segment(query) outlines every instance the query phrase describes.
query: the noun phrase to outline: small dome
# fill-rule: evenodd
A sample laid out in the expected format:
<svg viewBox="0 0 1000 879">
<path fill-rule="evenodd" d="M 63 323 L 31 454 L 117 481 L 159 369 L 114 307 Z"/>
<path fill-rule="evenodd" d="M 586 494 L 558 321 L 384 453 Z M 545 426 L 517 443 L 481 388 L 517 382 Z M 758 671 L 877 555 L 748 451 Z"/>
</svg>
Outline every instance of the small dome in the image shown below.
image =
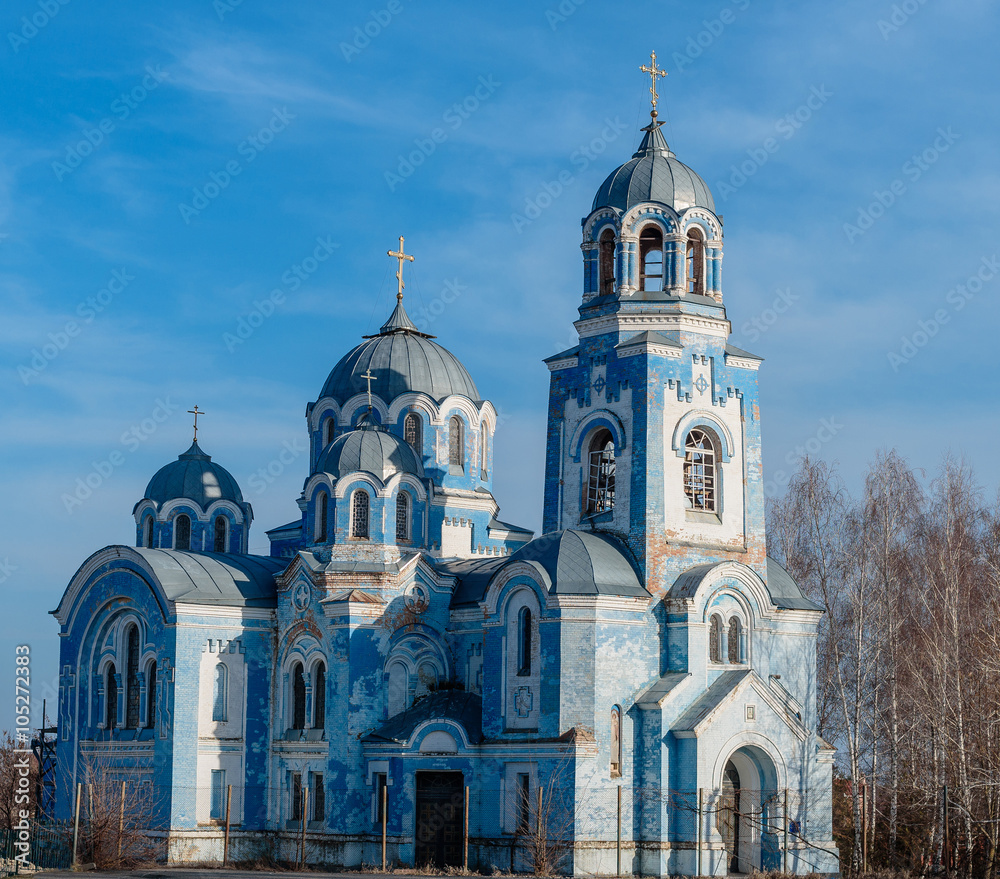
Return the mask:
<svg viewBox="0 0 1000 879">
<path fill-rule="evenodd" d="M 377 335 L 369 337 L 340 360 L 331 372 L 321 392 L 321 397 L 331 396 L 341 403 L 360 393 L 365 393 L 368 386 L 364 374 L 370 370 L 372 377 L 371 391 L 387 403 L 407 392 L 425 393 L 439 402 L 446 397 L 456 393 L 478 401 L 479 392 L 466 369 L 453 354 L 432 341 L 433 337 L 416 329 L 400 303 Z"/>
<path fill-rule="evenodd" d="M 397 472 L 409 473 L 419 477 L 423 477 L 423 467 L 409 444 L 390 433 L 373 425 L 363 424 L 360 428 L 341 435 L 325 449 L 320 457 L 316 470 L 338 478 L 359 471 L 368 471 L 379 477 L 383 482 Z"/>
<path fill-rule="evenodd" d="M 153 500 L 159 505 L 178 498 L 189 499 L 205 509 L 215 500 L 226 499 L 242 505 L 243 497 L 240 488 L 233 476 L 222 466 L 212 462 L 211 457 L 203 452 L 195 441 L 189 449 L 174 461 L 161 468 L 148 483 L 144 497 Z"/>
<path fill-rule="evenodd" d="M 601 207 L 612 207 L 624 212 L 636 205 L 647 202 L 665 203 L 679 212 L 696 205 L 715 212 L 714 199 L 706 183 L 696 172 L 678 160 L 668 146 L 658 126 L 646 129 L 646 134 L 632 159 L 612 172 L 602 184 L 593 201 L 592 212 Z"/>
<path fill-rule="evenodd" d="M 629 551 L 613 537 L 596 532 L 565 530 L 541 535 L 523 546 L 510 556 L 507 563 L 518 561 L 534 561 L 546 570 L 553 584 L 550 591 L 556 594 L 648 596 L 629 558 Z"/>
</svg>

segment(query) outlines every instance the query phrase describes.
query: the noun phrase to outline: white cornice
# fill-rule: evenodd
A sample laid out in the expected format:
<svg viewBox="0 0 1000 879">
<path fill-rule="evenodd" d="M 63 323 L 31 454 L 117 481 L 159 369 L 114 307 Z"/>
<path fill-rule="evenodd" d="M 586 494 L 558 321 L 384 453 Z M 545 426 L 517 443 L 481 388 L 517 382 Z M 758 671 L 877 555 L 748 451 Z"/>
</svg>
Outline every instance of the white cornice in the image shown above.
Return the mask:
<svg viewBox="0 0 1000 879">
<path fill-rule="evenodd" d="M 548 361 L 546 364 L 550 372 L 560 371 L 564 369 L 577 367 L 579 362 L 578 356 L 574 356 L 554 361 Z"/>
<path fill-rule="evenodd" d="M 654 331 L 679 331 L 696 333 L 727 339 L 731 332 L 731 325 L 728 320 L 704 316 L 676 313 L 636 314 L 623 314 L 619 312 L 601 317 L 576 321 L 574 325 L 580 335 L 581 339 L 610 333 Z"/>
</svg>

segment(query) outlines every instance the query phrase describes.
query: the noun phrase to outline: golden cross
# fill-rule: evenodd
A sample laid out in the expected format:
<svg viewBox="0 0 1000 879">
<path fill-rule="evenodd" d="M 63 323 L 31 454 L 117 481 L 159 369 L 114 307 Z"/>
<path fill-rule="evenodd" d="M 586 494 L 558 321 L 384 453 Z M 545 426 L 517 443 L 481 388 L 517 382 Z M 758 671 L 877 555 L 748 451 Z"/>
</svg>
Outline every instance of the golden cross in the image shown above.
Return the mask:
<svg viewBox="0 0 1000 879">
<path fill-rule="evenodd" d="M 187 410 L 189 413 L 194 415 L 194 442 L 198 441 L 197 440 L 197 436 L 198 424 L 197 426 L 198 416 L 200 415 L 207 414 L 203 411 L 199 410 L 196 403 L 193 410 Z"/>
<path fill-rule="evenodd" d="M 665 77 L 667 74 L 666 70 L 658 69 L 656 65 L 656 54 L 654 50 L 651 54 L 651 66 L 642 65 L 640 69 L 651 76 L 651 86 L 650 90 L 651 95 L 652 107 L 651 115 L 654 120 L 657 116 L 656 108 L 658 100 L 657 83 L 657 77 Z"/>
<path fill-rule="evenodd" d="M 364 374 L 361 375 L 362 378 L 366 379 L 367 383 L 368 409 L 370 412 L 372 409 L 371 382 L 378 379 L 370 373 L 370 365 Z"/>
<path fill-rule="evenodd" d="M 399 252 L 389 250 L 386 254 L 398 260 L 398 269 L 396 273 L 398 284 L 397 301 L 402 302 L 404 285 L 402 274 L 404 261 L 414 261 L 414 256 L 405 254 L 403 246 L 404 240 L 403 236 L 399 236 Z"/>
</svg>

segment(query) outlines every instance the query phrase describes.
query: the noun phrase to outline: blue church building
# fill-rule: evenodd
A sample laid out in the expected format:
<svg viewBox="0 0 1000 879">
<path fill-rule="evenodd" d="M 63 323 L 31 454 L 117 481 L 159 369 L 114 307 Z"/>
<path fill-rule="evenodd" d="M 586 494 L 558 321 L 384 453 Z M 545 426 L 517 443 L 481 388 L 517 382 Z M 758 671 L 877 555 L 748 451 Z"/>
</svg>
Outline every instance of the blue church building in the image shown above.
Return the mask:
<svg viewBox="0 0 1000 879">
<path fill-rule="evenodd" d="M 350 866 L 379 863 L 384 824 L 390 862 L 462 864 L 466 813 L 470 867 L 526 870 L 543 834 L 564 873 L 647 875 L 721 875 L 782 868 L 799 873 L 839 871 L 832 829 L 832 748 L 816 734 L 816 642 L 821 610 L 766 553 L 757 356 L 732 345 L 723 288 L 723 227 L 708 186 L 668 146 L 655 113 L 652 118 L 634 155 L 607 176 L 582 224 L 583 279 L 575 345 L 544 360 L 550 374 L 542 535 L 503 521 L 493 493 L 496 411 L 457 356 L 411 322 L 402 303 L 405 254 L 400 239 L 398 303 L 381 328 L 340 358 L 305 413 L 310 452 L 296 520 L 268 531 L 270 556 L 247 553 L 253 512 L 234 477 L 197 442 L 153 475 L 134 509 L 136 546 L 108 545 L 83 562 L 54 613 L 60 627 L 59 812 L 68 818 L 77 786 L 98 772 L 152 786 L 155 805 L 148 821 L 165 839 L 171 862 L 219 857 L 228 795 L 234 841 L 270 831 L 290 856 L 302 835 L 311 860 Z"/>
</svg>

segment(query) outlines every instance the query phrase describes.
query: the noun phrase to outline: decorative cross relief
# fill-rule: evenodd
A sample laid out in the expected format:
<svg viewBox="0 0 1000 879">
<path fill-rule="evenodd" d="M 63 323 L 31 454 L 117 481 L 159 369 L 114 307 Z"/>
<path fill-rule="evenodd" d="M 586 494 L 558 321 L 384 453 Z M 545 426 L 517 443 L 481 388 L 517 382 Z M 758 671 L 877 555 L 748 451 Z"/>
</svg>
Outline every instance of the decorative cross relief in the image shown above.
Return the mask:
<svg viewBox="0 0 1000 879">
<path fill-rule="evenodd" d="M 533 695 L 530 686 L 521 686 L 515 691 L 514 702 L 515 710 L 518 716 L 522 718 L 526 718 L 530 715 L 533 705 Z"/>
<path fill-rule="evenodd" d="M 157 708 L 156 717 L 159 730 L 159 739 L 165 739 L 169 737 L 172 724 L 172 718 L 170 710 L 170 693 L 174 680 L 174 669 L 171 665 L 169 658 L 165 658 L 157 675 L 156 688 Z"/>
<path fill-rule="evenodd" d="M 698 379 L 694 382 L 694 386 L 698 391 L 702 396 L 708 388 L 709 384 L 703 375 L 699 375 Z"/>
</svg>

